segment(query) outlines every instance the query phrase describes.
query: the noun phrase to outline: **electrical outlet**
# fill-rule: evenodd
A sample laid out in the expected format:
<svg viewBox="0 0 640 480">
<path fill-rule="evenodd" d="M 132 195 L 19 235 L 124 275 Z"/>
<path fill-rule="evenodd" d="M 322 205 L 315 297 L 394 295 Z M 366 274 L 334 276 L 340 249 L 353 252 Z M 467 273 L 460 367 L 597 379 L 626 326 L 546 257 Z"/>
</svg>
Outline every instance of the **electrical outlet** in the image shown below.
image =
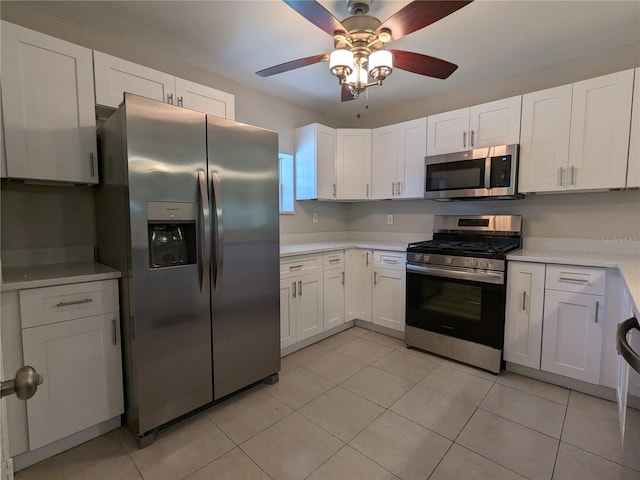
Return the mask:
<svg viewBox="0 0 640 480">
<path fill-rule="evenodd" d="M 387 217 L 387 221 L 388 225 L 393 225 L 394 223 L 394 219 L 393 214 L 388 214 Z"/>
<path fill-rule="evenodd" d="M 318 222 L 318 214 L 316 213 L 312 213 L 312 222 L 315 224 L 319 223 Z"/>
</svg>

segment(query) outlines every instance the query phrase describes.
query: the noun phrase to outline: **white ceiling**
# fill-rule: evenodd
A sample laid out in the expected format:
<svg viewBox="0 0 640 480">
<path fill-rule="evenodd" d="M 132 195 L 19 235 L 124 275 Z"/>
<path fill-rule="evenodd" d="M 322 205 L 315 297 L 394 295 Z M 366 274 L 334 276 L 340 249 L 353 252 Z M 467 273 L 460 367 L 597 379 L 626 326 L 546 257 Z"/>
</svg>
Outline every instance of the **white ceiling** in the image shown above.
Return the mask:
<svg viewBox="0 0 640 480">
<path fill-rule="evenodd" d="M 254 71 L 299 58 L 330 51 L 333 39 L 279 0 L 237 1 L 22 2 L 2 2 L 2 18 L 21 18 L 23 24 L 31 22 L 34 26 L 51 25 L 53 35 L 65 28 L 111 36 L 114 42 L 127 42 L 133 50 L 142 44 L 158 49 L 168 55 L 254 88 L 328 114 L 353 111 L 340 102 L 340 88 L 336 79 L 329 74 L 327 63 L 322 63 L 266 78 L 256 76 Z M 418 97 L 422 99 L 476 86 L 496 79 L 524 74 L 566 62 L 640 45 L 640 1 L 508 1 L 476 0 L 469 5 L 434 24 L 389 44 L 389 48 L 401 49 L 431 55 L 458 64 L 459 68 L 449 79 L 440 80 L 395 70 L 384 86 L 369 88 L 369 101 L 375 101 L 379 107 L 400 105 Z M 404 1 L 375 0 L 369 13 L 383 21 L 409 2 Z M 341 20 L 348 16 L 345 0 L 320 0 L 321 4 Z"/>
</svg>

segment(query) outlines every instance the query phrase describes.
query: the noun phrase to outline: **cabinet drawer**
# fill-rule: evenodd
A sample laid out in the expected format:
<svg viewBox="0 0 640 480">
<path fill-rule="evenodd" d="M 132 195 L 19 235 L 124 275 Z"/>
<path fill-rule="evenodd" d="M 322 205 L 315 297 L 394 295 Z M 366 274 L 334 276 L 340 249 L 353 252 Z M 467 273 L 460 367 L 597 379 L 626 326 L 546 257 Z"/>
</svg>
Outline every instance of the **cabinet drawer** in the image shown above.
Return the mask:
<svg viewBox="0 0 640 480">
<path fill-rule="evenodd" d="M 280 266 L 280 278 L 286 278 L 303 274 L 318 272 L 322 272 L 322 254 L 312 255 L 303 255 L 281 259 Z"/>
<path fill-rule="evenodd" d="M 119 311 L 117 280 L 104 280 L 106 281 L 90 282 L 30 289 L 20 291 L 20 302 L 22 329 L 56 323 L 63 321 Z"/>
<path fill-rule="evenodd" d="M 323 253 L 323 266 L 324 270 L 339 268 L 343 268 L 344 264 L 344 251 L 340 251 L 328 252 Z"/>
<path fill-rule="evenodd" d="M 406 253 L 404 252 L 378 251 L 374 251 L 374 266 L 376 267 L 389 269 L 396 270 L 406 270 Z"/>
<path fill-rule="evenodd" d="M 604 268 L 585 267 L 566 265 L 547 265 L 546 272 L 546 279 L 545 288 L 549 289 L 596 295 L 605 295 L 606 271 Z"/>
</svg>

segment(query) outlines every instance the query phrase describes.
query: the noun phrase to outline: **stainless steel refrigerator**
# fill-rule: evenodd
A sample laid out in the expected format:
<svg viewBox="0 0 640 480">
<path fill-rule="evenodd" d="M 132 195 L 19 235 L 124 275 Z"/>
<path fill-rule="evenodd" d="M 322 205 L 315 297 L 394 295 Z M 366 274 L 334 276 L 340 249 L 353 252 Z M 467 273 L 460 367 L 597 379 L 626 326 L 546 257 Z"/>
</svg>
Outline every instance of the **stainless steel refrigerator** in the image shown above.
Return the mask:
<svg viewBox="0 0 640 480">
<path fill-rule="evenodd" d="M 98 260 L 122 271 L 120 294 L 125 374 L 126 420 L 142 447 L 152 442 L 158 428 L 253 383 L 263 380 L 275 382 L 280 368 L 279 325 L 279 269 L 278 138 L 274 132 L 125 93 L 124 102 L 99 130 L 101 183 L 95 192 Z"/>
</svg>

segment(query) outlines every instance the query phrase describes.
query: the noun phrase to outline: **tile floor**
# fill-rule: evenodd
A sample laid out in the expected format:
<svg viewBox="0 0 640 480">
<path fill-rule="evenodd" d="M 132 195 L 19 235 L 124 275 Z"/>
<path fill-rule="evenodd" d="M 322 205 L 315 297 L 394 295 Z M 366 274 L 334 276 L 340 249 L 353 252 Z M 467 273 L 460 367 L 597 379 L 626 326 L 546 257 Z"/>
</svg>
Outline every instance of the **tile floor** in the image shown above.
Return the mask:
<svg viewBox="0 0 640 480">
<path fill-rule="evenodd" d="M 150 447 L 138 451 L 129 433 L 122 428 L 16 474 L 18 480 L 165 480 L 254 479 L 362 480 L 524 479 L 640 479 L 640 412 L 630 409 L 626 449 L 620 448 L 616 404 L 506 372 L 498 376 L 408 348 L 399 340 L 356 327 L 283 358 L 280 382 L 274 386 L 261 385 L 165 432 Z"/>
</svg>

